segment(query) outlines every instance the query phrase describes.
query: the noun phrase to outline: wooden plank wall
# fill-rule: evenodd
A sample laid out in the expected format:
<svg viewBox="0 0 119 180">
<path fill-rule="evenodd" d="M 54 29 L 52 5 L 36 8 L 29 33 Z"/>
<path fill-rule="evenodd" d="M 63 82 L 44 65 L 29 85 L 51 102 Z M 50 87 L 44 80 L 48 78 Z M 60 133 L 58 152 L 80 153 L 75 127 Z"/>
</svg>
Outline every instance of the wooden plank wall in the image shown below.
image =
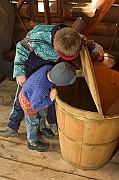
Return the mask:
<svg viewBox="0 0 119 180">
<path fill-rule="evenodd" d="M 117 27 L 116 23 L 118 23 L 119 19 L 119 0 L 116 0 L 104 17 L 101 21 L 93 31 L 88 38 L 93 40 L 100 44 L 104 47 L 105 52 L 109 52 L 110 47 L 113 40 L 114 35 Z M 45 24 L 45 18 L 44 13 L 38 13 L 37 10 L 37 6 L 36 1 L 26 0 L 26 2 L 18 12 L 20 16 L 20 19 L 17 14 L 16 13 L 16 18 L 14 28 L 14 37 L 16 42 L 17 42 L 24 38 L 26 34 L 25 27 L 27 31 L 31 30 L 36 24 Z M 77 18 L 76 16 L 74 17 L 72 17 L 70 10 L 75 4 L 77 2 L 79 2 L 79 0 L 69 1 L 71 0 L 60 0 L 62 1 L 58 1 L 58 12 L 56 13 L 51 13 L 51 20 L 52 24 L 63 23 L 65 23 L 69 25 L 70 27 L 74 23 Z M 111 54 L 115 56 L 117 60 L 118 58 L 119 60 L 119 52 L 118 48 L 119 38 L 119 30 L 117 30 L 117 35 L 115 41 L 111 50 Z M 91 2 L 91 0 L 81 0 L 81 2 Z M 23 22 L 24 23 L 21 23 L 21 19 Z M 70 3 L 73 2 L 73 4 Z"/>
</svg>

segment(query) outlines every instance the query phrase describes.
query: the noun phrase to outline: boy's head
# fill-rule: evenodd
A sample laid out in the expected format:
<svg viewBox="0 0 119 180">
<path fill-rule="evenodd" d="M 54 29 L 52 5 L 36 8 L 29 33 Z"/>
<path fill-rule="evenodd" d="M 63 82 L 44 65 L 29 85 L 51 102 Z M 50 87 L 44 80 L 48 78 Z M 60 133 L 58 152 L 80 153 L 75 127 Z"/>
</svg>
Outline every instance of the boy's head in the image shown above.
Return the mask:
<svg viewBox="0 0 119 180">
<path fill-rule="evenodd" d="M 58 86 L 65 86 L 70 85 L 74 83 L 76 79 L 76 69 L 70 64 L 66 62 L 62 62 L 60 63 L 59 63 L 52 68 L 52 70 L 51 70 L 49 75 L 52 82 Z"/>
<path fill-rule="evenodd" d="M 54 38 L 54 47 L 56 51 L 63 59 L 67 60 L 71 60 L 75 59 L 78 55 L 80 51 L 81 47 L 81 38 L 78 32 L 73 29 L 73 28 L 66 27 L 56 31 Z"/>
</svg>

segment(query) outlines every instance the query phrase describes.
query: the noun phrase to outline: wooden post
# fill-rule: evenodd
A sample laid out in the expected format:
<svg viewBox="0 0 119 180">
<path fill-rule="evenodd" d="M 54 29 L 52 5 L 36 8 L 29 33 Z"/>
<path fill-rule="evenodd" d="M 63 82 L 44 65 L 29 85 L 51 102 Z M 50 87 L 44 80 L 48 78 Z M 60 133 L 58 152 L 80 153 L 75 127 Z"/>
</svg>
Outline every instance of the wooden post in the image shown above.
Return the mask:
<svg viewBox="0 0 119 180">
<path fill-rule="evenodd" d="M 45 18 L 46 24 L 48 24 L 46 25 L 51 24 L 51 18 L 49 5 L 49 1 L 47 0 L 43 0 L 44 4 Z"/>
<path fill-rule="evenodd" d="M 101 1 L 96 0 L 96 2 L 97 3 L 93 4 L 93 8 L 96 8 L 96 11 L 94 16 L 92 17 L 78 17 L 74 24 L 73 24 L 72 28 L 76 29 L 79 32 L 85 35 L 86 36 L 87 36 L 93 31 L 96 26 L 101 20 L 107 12 L 111 6 L 115 1 L 116 0 L 99 0 Z"/>
</svg>

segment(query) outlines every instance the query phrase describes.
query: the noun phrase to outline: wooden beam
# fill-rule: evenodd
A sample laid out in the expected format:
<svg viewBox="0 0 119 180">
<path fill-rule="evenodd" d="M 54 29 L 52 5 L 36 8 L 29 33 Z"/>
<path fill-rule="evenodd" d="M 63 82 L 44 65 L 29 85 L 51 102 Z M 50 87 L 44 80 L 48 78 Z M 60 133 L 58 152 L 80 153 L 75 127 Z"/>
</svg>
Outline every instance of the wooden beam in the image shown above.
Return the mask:
<svg viewBox="0 0 119 180">
<path fill-rule="evenodd" d="M 73 6 L 71 10 L 69 11 L 72 13 L 72 17 L 78 16 L 85 17 L 93 17 L 95 14 L 96 8 L 92 8 L 91 4 L 92 5 L 91 3 L 87 3 L 81 2 L 77 4 L 78 5 Z"/>
<path fill-rule="evenodd" d="M 96 26 L 101 20 L 104 16 L 111 6 L 115 1 L 116 0 L 101 0 L 99 1 L 97 0 L 97 4 L 94 5 L 94 6 L 96 9 L 95 15 L 92 17 L 78 17 L 76 21 L 74 23 L 72 27 L 75 29 L 79 32 L 85 35 L 86 36 L 87 36 L 93 31 Z"/>
<path fill-rule="evenodd" d="M 25 1 L 26 0 L 18 0 L 17 7 L 18 10 L 21 8 Z"/>
</svg>

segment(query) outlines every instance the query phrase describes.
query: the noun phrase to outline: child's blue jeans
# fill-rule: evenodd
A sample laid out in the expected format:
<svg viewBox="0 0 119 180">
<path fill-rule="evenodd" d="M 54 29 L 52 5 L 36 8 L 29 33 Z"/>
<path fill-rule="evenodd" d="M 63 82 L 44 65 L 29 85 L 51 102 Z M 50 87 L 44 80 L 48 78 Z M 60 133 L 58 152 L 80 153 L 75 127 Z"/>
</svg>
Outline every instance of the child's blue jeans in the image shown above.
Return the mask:
<svg viewBox="0 0 119 180">
<path fill-rule="evenodd" d="M 37 141 L 38 140 L 37 135 L 37 126 L 39 123 L 39 119 L 36 118 L 36 115 L 30 116 L 25 114 L 26 124 L 27 138 L 28 142 L 32 143 Z"/>
</svg>

